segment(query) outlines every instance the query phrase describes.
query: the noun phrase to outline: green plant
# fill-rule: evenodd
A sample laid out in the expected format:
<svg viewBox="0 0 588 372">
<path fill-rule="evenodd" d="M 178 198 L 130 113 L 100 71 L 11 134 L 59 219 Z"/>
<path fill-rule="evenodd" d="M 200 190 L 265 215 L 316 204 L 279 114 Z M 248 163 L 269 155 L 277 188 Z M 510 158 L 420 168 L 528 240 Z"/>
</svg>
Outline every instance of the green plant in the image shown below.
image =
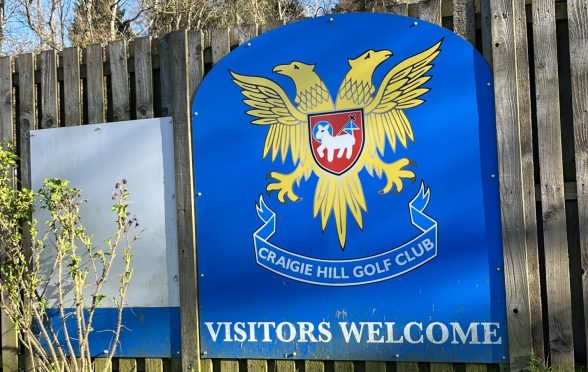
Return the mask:
<svg viewBox="0 0 588 372">
<path fill-rule="evenodd" d="M 528 363 L 528 367 L 530 372 L 551 372 L 552 368 L 547 365 L 547 362 L 542 360 L 536 356 L 531 356 Z"/>
<path fill-rule="evenodd" d="M 115 185 L 112 210 L 115 216 L 114 235 L 100 246 L 95 246 L 91 235 L 87 233 L 80 220 L 80 209 L 86 201 L 82 199 L 80 191 L 70 186 L 68 181 L 60 179 L 47 179 L 39 192 L 17 187 L 12 176 L 18 159 L 10 147 L 5 145 L 0 147 L 0 278 L 0 306 L 14 325 L 21 343 L 29 352 L 28 362 L 35 371 L 54 371 L 73 372 L 94 370 L 90 353 L 89 337 L 92 332 L 95 311 L 107 296 L 103 292 L 105 283 L 114 275 L 112 269 L 118 255 L 122 256 L 123 268 L 119 274 L 118 295 L 111 299 L 118 310 L 117 326 L 113 331 L 113 342 L 108 354 L 108 367 L 118 345 L 126 294 L 133 272 L 131 265 L 131 248 L 138 235 L 134 233 L 138 225 L 137 219 L 129 215 L 128 204 L 129 193 L 126 188 L 126 181 L 122 180 Z M 44 211 L 48 217 L 42 228 L 37 229 L 37 221 L 31 218 L 34 207 Z M 75 326 L 67 328 L 66 320 L 75 318 Z M 58 312 L 57 322 L 53 321 L 49 309 Z"/>
</svg>

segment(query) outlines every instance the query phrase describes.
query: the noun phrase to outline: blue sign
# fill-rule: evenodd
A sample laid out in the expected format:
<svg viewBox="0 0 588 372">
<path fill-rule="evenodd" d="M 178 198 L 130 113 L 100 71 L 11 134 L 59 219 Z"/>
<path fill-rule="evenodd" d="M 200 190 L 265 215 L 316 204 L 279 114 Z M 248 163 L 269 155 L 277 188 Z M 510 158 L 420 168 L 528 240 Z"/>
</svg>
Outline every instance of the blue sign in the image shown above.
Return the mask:
<svg viewBox="0 0 588 372">
<path fill-rule="evenodd" d="M 211 70 L 199 88 L 193 104 L 193 139 L 196 197 L 201 351 L 211 358 L 268 358 L 472 362 L 501 363 L 508 356 L 498 183 L 494 103 L 491 71 L 481 55 L 467 42 L 443 28 L 410 18 L 383 14 L 343 14 L 300 21 L 265 34 L 234 50 Z"/>
</svg>

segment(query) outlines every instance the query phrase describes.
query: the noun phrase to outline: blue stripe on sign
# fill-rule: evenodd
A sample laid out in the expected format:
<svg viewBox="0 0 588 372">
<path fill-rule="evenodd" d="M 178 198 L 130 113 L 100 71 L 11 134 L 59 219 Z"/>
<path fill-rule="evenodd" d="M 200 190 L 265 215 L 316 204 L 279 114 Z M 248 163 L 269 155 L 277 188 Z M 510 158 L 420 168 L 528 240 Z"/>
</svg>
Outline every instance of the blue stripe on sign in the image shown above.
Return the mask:
<svg viewBox="0 0 588 372">
<path fill-rule="evenodd" d="M 120 334 L 119 343 L 115 356 L 122 357 L 159 357 L 164 358 L 177 357 L 180 353 L 180 307 L 130 307 L 123 310 L 123 326 Z M 118 312 L 117 308 L 100 308 L 95 311 L 93 323 L 93 332 L 89 335 L 90 352 L 93 357 L 104 357 L 114 339 L 114 330 L 117 324 Z M 72 315 L 75 309 L 65 309 L 66 325 L 72 344 L 77 355 L 77 332 L 76 317 Z M 55 331 L 59 336 L 60 343 L 64 345 L 65 337 L 58 309 L 49 309 L 48 313 Z"/>
</svg>

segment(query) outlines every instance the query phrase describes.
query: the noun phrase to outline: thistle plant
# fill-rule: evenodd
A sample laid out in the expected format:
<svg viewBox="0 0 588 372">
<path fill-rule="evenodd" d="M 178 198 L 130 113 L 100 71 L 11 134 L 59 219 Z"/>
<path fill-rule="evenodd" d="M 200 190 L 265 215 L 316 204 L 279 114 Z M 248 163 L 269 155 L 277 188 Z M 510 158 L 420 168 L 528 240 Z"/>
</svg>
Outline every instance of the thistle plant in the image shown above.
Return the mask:
<svg viewBox="0 0 588 372">
<path fill-rule="evenodd" d="M 78 189 L 72 187 L 67 180 L 57 179 L 44 180 L 44 186 L 37 192 L 17 187 L 13 174 L 18 158 L 9 146 L 3 144 L 0 148 L 0 293 L 0 306 L 12 323 L 24 348 L 28 351 L 27 363 L 35 371 L 61 371 L 66 372 L 95 371 L 90 352 L 90 335 L 95 331 L 93 327 L 94 314 L 106 298 L 104 291 L 105 283 L 109 280 L 118 280 L 118 292 L 112 301 L 118 312 L 117 323 L 112 331 L 112 339 L 107 355 L 107 369 L 118 346 L 127 289 L 133 273 L 131 248 L 138 237 L 138 220 L 129 214 L 128 193 L 125 180 L 116 183 L 112 196 L 114 221 L 113 236 L 97 246 L 80 221 L 80 210 L 86 202 Z M 123 269 L 115 274 L 112 269 L 117 256 L 122 256 Z M 39 222 L 31 217 L 34 208 L 46 215 L 46 221 Z"/>
</svg>

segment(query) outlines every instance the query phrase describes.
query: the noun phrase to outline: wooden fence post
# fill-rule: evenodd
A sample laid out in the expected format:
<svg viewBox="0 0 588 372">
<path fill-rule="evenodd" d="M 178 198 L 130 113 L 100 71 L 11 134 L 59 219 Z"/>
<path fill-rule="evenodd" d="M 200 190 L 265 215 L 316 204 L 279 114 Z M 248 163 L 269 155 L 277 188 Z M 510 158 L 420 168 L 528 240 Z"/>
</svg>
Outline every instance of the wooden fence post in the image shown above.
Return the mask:
<svg viewBox="0 0 588 372">
<path fill-rule="evenodd" d="M 525 368 L 532 353 L 532 339 L 529 309 L 529 298 L 526 265 L 525 224 L 522 200 L 522 180 L 520 138 L 518 110 L 517 61 L 515 50 L 515 22 L 511 0 L 490 0 L 490 16 L 492 23 L 492 32 L 494 77 L 500 184 L 504 258 L 504 270 L 506 286 L 507 315 L 509 340 L 509 349 L 511 368 L 518 370 Z"/>
<path fill-rule="evenodd" d="M 582 273 L 584 316 L 588 316 L 588 100 L 588 67 L 586 60 L 588 53 L 588 8 L 584 0 L 568 0 L 567 4 L 568 16 L 572 95 L 573 117 L 575 148 L 576 174 L 578 209 Z M 585 318 L 585 335 L 588 335 L 588 319 Z"/>
<path fill-rule="evenodd" d="M 0 141 L 8 140 L 9 141 L 14 141 L 13 111 L 12 76 L 12 57 L 0 57 Z M 4 372 L 18 372 L 18 341 L 16 333 L 10 320 L 3 311 L 0 311 L 0 348 L 2 364 L 0 366 Z"/>
<path fill-rule="evenodd" d="M 555 11 L 555 2 L 551 0 L 534 0 L 532 5 L 533 17 L 533 40 L 535 60 L 535 68 L 537 123 L 541 185 L 547 294 L 550 360 L 556 370 L 574 369 L 574 353 L 571 305 L 571 295 L 563 174 L 560 116 L 559 89 Z"/>
</svg>

